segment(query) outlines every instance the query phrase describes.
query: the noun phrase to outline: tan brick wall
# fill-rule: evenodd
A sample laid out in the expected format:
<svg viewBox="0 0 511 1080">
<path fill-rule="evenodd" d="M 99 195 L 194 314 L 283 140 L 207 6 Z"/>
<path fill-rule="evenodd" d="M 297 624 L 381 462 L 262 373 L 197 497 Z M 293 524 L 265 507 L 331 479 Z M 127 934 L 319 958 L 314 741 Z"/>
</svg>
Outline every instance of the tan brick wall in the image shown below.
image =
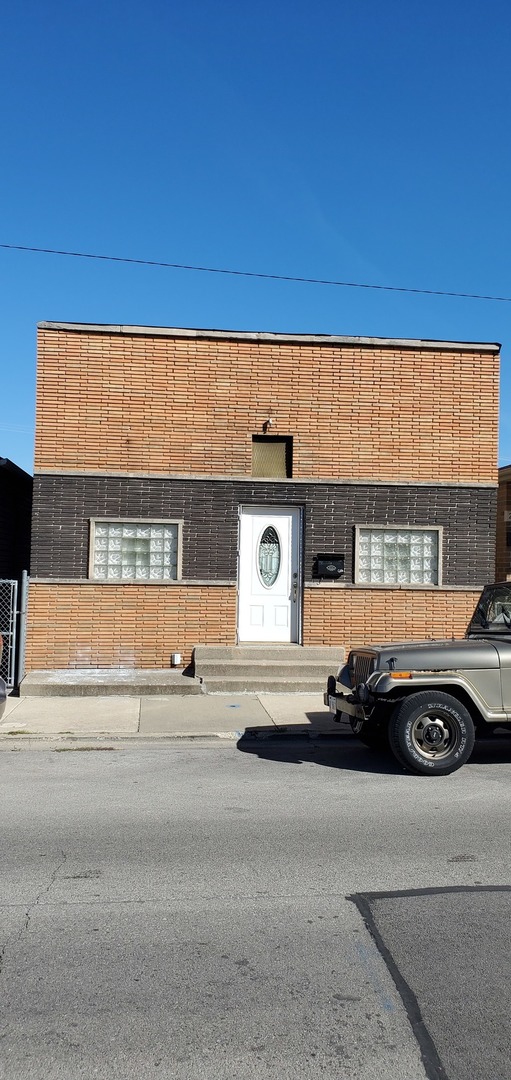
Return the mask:
<svg viewBox="0 0 511 1080">
<path fill-rule="evenodd" d="M 356 645 L 403 640 L 424 640 L 430 638 L 463 637 L 481 590 L 453 591 L 439 591 L 394 589 L 348 590 L 308 589 L 305 593 L 304 616 L 304 644 L 341 644 L 348 650 Z"/>
<path fill-rule="evenodd" d="M 511 529 L 511 465 L 500 470 L 497 503 L 496 546 L 496 580 L 504 580 L 511 575 L 511 548 L 507 546 L 507 537 Z"/>
<path fill-rule="evenodd" d="M 272 434 L 293 435 L 295 478 L 338 478 L 476 482 L 496 481 L 498 386 L 498 356 L 494 354 L 377 346 L 298 344 L 279 342 L 193 340 L 184 338 L 39 329 L 35 469 L 247 475 L 251 473 L 251 435 L 260 433 L 268 414 L 275 418 Z"/>
<path fill-rule="evenodd" d="M 97 667 L 169 668 L 171 652 L 181 652 L 185 663 L 189 661 L 194 646 L 208 641 L 223 644 L 235 644 L 236 610 L 236 588 L 212 587 L 84 585 L 50 585 L 31 582 L 29 588 L 26 670 Z"/>
<path fill-rule="evenodd" d="M 58 668 L 101 667 L 168 668 L 172 651 L 181 652 L 185 663 L 189 661 L 193 647 L 198 644 L 235 644 L 236 589 L 232 587 L 182 586 L 53 585 L 31 582 L 29 592 L 26 671 Z M 479 594 L 475 591 L 379 590 L 311 588 L 305 590 L 304 615 L 304 645 L 332 644 L 348 649 L 353 645 L 381 641 L 463 635 Z"/>
</svg>

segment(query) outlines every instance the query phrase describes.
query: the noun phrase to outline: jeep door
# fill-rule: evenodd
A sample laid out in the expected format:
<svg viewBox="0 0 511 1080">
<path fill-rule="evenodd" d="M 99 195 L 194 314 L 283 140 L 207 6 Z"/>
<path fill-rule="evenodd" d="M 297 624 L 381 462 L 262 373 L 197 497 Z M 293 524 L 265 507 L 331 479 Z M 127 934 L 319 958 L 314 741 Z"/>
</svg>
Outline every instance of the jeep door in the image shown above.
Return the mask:
<svg viewBox="0 0 511 1080">
<path fill-rule="evenodd" d="M 503 705 L 504 710 L 508 716 L 508 720 L 511 720 L 511 640 L 503 641 L 494 642 L 500 656 Z"/>
</svg>

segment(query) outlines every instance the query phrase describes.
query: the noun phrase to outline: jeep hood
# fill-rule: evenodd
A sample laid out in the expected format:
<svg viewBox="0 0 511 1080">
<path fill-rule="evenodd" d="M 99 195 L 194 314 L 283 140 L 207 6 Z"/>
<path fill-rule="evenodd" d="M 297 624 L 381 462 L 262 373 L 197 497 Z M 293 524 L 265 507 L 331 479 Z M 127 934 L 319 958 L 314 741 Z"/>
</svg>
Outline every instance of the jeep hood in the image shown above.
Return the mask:
<svg viewBox="0 0 511 1080">
<path fill-rule="evenodd" d="M 372 646 L 366 649 L 354 649 L 354 653 L 364 652 L 377 656 L 377 670 L 411 670 L 418 671 L 461 670 L 499 668 L 499 650 L 494 644 L 485 640 L 448 640 L 432 640 L 421 642 L 404 642 Z"/>
</svg>

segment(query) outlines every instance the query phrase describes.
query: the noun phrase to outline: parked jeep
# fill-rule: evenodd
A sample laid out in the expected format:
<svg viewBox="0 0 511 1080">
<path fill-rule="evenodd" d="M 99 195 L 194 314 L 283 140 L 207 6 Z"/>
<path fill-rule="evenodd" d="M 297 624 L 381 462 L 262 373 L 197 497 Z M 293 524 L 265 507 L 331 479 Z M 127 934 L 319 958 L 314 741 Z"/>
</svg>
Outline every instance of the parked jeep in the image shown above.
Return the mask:
<svg viewBox="0 0 511 1080">
<path fill-rule="evenodd" d="M 511 585 L 510 581 L 486 586 L 478 602 L 464 639 L 440 640 L 372 646 L 354 649 L 337 675 L 329 677 L 324 700 L 338 721 L 348 716 L 353 731 L 369 746 L 376 748 L 389 744 L 393 753 L 404 766 L 417 773 L 442 775 L 454 772 L 468 760 L 473 748 L 476 730 L 483 732 L 508 724 L 511 733 Z"/>
</svg>

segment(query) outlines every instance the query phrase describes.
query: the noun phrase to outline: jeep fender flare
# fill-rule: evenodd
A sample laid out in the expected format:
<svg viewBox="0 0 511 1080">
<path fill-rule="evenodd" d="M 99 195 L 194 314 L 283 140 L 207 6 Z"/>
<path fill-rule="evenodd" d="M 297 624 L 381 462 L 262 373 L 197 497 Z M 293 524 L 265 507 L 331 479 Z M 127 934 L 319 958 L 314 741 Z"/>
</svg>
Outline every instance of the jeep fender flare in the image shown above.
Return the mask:
<svg viewBox="0 0 511 1080">
<path fill-rule="evenodd" d="M 487 705 L 477 692 L 474 686 L 457 673 L 433 673 L 413 672 L 410 679 L 393 679 L 390 673 L 384 672 L 370 686 L 370 690 L 379 703 L 393 699 L 398 700 L 426 691 L 435 691 L 447 693 L 455 697 L 471 711 L 474 719 L 479 718 L 488 723 L 501 721 L 505 721 L 505 714 L 488 709 Z"/>
</svg>

